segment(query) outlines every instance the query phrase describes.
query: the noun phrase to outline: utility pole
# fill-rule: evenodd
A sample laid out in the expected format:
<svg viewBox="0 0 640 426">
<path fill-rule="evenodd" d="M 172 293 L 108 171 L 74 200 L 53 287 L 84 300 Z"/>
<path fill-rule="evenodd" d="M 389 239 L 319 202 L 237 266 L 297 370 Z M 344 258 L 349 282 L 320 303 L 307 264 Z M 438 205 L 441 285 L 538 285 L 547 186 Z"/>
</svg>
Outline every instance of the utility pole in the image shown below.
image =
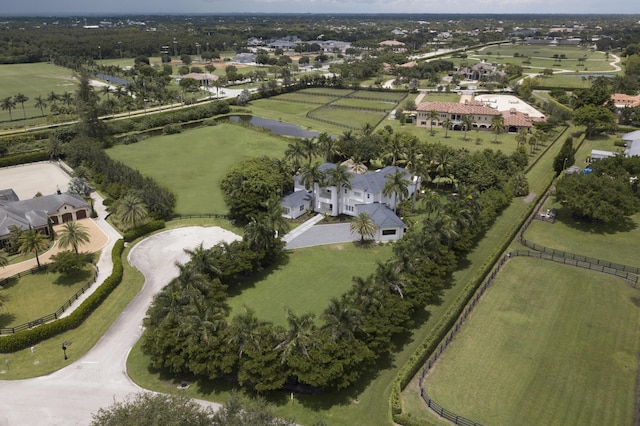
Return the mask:
<svg viewBox="0 0 640 426">
<path fill-rule="evenodd" d="M 177 57 L 177 43 L 178 43 L 175 37 L 173 38 L 174 52 L 174 56 Z"/>
</svg>

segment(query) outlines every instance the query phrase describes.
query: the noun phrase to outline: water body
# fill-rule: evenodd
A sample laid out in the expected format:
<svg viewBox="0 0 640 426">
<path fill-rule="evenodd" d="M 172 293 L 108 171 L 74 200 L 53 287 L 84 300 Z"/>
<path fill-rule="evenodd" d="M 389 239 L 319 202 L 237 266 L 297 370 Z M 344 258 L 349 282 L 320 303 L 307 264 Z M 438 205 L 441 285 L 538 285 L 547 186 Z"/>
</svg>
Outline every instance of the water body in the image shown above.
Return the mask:
<svg viewBox="0 0 640 426">
<path fill-rule="evenodd" d="M 256 127 L 267 129 L 278 135 L 295 137 L 300 138 L 316 138 L 320 133 L 304 129 L 297 125 L 280 121 L 253 116 L 243 116 L 233 115 L 228 118 L 234 122 L 241 122 L 249 124 Z"/>
</svg>

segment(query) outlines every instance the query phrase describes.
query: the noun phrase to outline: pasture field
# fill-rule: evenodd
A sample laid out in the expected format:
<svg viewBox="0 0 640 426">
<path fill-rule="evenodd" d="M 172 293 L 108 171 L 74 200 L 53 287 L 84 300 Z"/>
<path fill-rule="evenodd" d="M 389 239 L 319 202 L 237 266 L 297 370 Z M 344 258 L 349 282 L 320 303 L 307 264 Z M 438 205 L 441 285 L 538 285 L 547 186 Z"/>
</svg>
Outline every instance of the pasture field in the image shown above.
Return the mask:
<svg viewBox="0 0 640 426">
<path fill-rule="evenodd" d="M 454 92 L 427 92 L 423 97 L 421 102 L 454 102 L 459 103 L 461 97 L 458 93 Z"/>
<path fill-rule="evenodd" d="M 328 87 L 319 87 L 315 88 L 303 89 L 296 93 L 305 93 L 325 95 L 340 97 L 349 95 L 355 93 L 353 90 L 349 89 L 327 88 Z"/>
<path fill-rule="evenodd" d="M 231 287 L 228 302 L 231 308 L 231 316 L 241 313 L 245 305 L 255 310 L 258 318 L 287 327 L 285 308 L 290 308 L 298 314 L 309 312 L 315 314 L 317 325 L 322 323 L 320 317 L 332 297 L 338 298 L 350 288 L 353 276 L 366 277 L 374 270 L 377 261 L 383 262 L 391 256 L 391 246 L 376 246 L 368 248 L 360 248 L 351 243 L 306 248 L 289 251 L 286 264 L 267 271 L 254 282 L 242 283 L 242 288 L 235 291 Z"/>
<path fill-rule="evenodd" d="M 400 102 L 406 98 L 407 94 L 406 92 L 396 92 L 374 91 L 364 91 L 360 90 L 351 94 L 351 96 L 376 100 L 383 100 L 391 102 Z"/>
<path fill-rule="evenodd" d="M 325 132 L 332 135 L 340 135 L 346 128 L 334 125 L 309 118 L 305 115 L 310 111 L 317 109 L 318 105 L 293 102 L 278 101 L 274 102 L 269 99 L 261 99 L 250 102 L 249 109 L 250 113 L 262 117 L 295 124 L 312 131 Z M 247 112 L 246 107 L 241 110 Z"/>
<path fill-rule="evenodd" d="M 229 169 L 242 160 L 264 155 L 281 158 L 287 145 L 286 139 L 238 125 L 224 123 L 216 126 L 193 129 L 177 134 L 154 137 L 129 145 L 117 145 L 106 151 L 110 157 L 138 170 L 144 175 L 153 177 L 159 184 L 168 188 L 177 196 L 176 214 L 201 214 L 214 213 L 223 214 L 227 212 L 220 187 L 221 180 Z"/>
<path fill-rule="evenodd" d="M 41 110 L 35 107 L 35 98 L 39 96 L 46 100 L 47 96 L 52 92 L 61 95 L 66 92 L 75 91 L 77 86 L 71 70 L 48 63 L 37 63 L 33 64 L 8 64 L 0 66 L 0 99 L 17 96 L 20 92 L 29 98 L 24 104 L 24 114 L 20 102 L 10 113 L 14 121 L 10 126 L 24 126 L 24 122 L 17 121 L 24 119 L 24 115 L 28 118 L 39 117 L 38 122 L 44 122 Z M 8 110 L 0 110 L 0 121 L 5 125 L 9 124 L 10 116 Z M 45 107 L 44 114 L 48 114 L 49 110 Z M 27 124 L 32 124 L 29 120 Z"/>
<path fill-rule="evenodd" d="M 312 111 L 311 116 L 319 119 L 341 124 L 358 130 L 368 123 L 375 127 L 376 127 L 378 123 L 386 114 L 384 111 L 377 112 L 352 109 L 333 108 L 330 106 L 324 106 Z M 343 132 L 346 128 L 341 128 Z"/>
<path fill-rule="evenodd" d="M 452 343 L 447 349 L 425 381 L 426 391 L 438 403 L 450 410 L 484 424 L 499 425 L 575 425 L 629 424 L 633 421 L 640 349 L 640 291 L 619 278 L 531 258 L 514 258 L 507 263 Z"/>
<path fill-rule="evenodd" d="M 312 104 L 326 104 L 334 101 L 340 98 L 333 96 L 315 95 L 317 94 L 312 95 L 295 92 L 293 93 L 288 93 L 279 95 L 269 98 L 270 100 L 285 101 L 302 102 Z"/>
<path fill-rule="evenodd" d="M 91 265 L 86 265 L 82 270 L 69 274 L 63 274 L 43 271 L 33 274 L 25 275 L 7 285 L 2 287 L 2 294 L 8 298 L 0 313 L 0 328 L 6 328 L 19 325 L 37 319 L 54 312 L 70 299 L 79 290 L 92 279 L 94 273 Z"/>
<path fill-rule="evenodd" d="M 390 102 L 382 102 L 371 99 L 372 100 L 367 100 L 351 98 L 341 98 L 332 103 L 331 105 L 339 106 L 343 106 L 356 108 L 373 109 L 383 111 L 389 111 L 395 108 L 397 104 Z"/>
</svg>

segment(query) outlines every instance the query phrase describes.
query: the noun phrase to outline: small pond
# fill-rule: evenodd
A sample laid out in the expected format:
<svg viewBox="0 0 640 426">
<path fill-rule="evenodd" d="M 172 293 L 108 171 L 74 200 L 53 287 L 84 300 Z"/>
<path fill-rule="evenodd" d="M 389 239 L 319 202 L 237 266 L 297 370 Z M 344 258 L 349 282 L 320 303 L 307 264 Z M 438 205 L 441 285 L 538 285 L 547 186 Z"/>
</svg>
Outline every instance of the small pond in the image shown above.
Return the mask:
<svg viewBox="0 0 640 426">
<path fill-rule="evenodd" d="M 278 135 L 295 137 L 300 138 L 316 138 L 320 133 L 304 129 L 297 125 L 280 121 L 253 116 L 244 116 L 232 115 L 227 118 L 234 122 L 242 122 L 258 127 L 267 129 Z"/>
</svg>

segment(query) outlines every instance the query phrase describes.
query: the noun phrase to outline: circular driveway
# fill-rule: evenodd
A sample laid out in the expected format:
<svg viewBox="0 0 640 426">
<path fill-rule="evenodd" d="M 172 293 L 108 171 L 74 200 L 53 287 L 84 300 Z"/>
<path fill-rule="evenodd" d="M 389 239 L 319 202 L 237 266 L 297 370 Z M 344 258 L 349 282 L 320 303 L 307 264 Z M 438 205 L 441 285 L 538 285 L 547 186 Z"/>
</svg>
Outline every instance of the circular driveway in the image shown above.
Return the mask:
<svg viewBox="0 0 640 426">
<path fill-rule="evenodd" d="M 79 360 L 60 370 L 47 376 L 15 381 L 0 381 L 0 425 L 88 425 L 91 421 L 91 417 L 99 408 L 111 405 L 114 400 L 122 401 L 129 394 L 143 390 L 131 381 L 126 372 L 126 362 L 129 352 L 142 333 L 142 321 L 154 295 L 177 275 L 176 261 L 185 262 L 188 258 L 183 249 L 193 249 L 202 242 L 204 247 L 210 247 L 222 241 L 230 242 L 241 237 L 218 227 L 190 227 L 170 230 L 151 236 L 135 246 L 129 253 L 128 259 L 131 264 L 141 270 L 145 277 L 145 284 L 140 292 L 120 315 L 108 331 L 88 353 Z M 213 406 L 218 404 L 206 403 Z"/>
</svg>

